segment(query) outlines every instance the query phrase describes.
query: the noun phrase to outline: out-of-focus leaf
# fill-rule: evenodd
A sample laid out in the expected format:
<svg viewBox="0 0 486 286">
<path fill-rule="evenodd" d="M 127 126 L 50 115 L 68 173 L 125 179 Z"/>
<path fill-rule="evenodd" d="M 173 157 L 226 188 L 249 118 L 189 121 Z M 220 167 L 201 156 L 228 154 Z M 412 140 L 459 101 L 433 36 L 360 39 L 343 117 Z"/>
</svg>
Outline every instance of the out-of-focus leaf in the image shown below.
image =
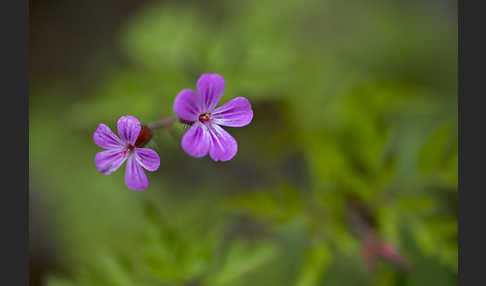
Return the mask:
<svg viewBox="0 0 486 286">
<path fill-rule="evenodd" d="M 222 268 L 213 276 L 209 277 L 208 285 L 231 285 L 237 281 L 241 281 L 243 279 L 244 275 L 251 271 L 263 266 L 265 264 L 269 263 L 278 256 L 278 248 L 270 242 L 248 243 L 240 241 L 237 241 L 232 243 L 225 258 Z"/>
<path fill-rule="evenodd" d="M 308 286 L 319 285 L 320 280 L 325 274 L 328 265 L 331 263 L 332 255 L 329 248 L 322 244 L 315 244 L 307 250 L 304 258 L 296 284 L 298 286 Z"/>
<path fill-rule="evenodd" d="M 299 216 L 303 210 L 302 194 L 298 192 L 289 186 L 284 186 L 272 190 L 258 191 L 236 196 L 227 201 L 225 205 L 228 211 L 243 214 L 247 214 L 253 216 L 266 222 L 279 224 L 289 222 Z"/>
<path fill-rule="evenodd" d="M 451 286 L 457 284 L 457 279 L 447 271 L 447 269 L 438 263 L 434 260 L 430 258 L 425 257 L 421 257 L 417 259 L 414 269 L 415 270 L 410 273 L 408 278 L 407 285 L 415 286 L 424 285 L 438 285 Z"/>
</svg>

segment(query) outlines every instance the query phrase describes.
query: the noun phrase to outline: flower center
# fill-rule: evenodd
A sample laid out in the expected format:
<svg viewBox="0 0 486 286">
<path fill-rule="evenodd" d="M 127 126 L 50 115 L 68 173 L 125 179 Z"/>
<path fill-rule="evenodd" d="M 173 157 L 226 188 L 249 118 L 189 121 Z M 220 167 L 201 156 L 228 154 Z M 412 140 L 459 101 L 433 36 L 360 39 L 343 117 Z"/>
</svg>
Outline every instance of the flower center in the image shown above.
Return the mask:
<svg viewBox="0 0 486 286">
<path fill-rule="evenodd" d="M 203 123 L 205 123 L 209 121 L 210 119 L 210 114 L 208 113 L 204 113 L 199 116 L 199 121 Z"/>
<path fill-rule="evenodd" d="M 128 154 L 130 151 L 130 153 L 133 152 L 135 147 L 133 145 L 129 144 L 130 145 L 127 145 L 126 149 L 123 150 L 123 154 L 124 156 Z"/>
</svg>

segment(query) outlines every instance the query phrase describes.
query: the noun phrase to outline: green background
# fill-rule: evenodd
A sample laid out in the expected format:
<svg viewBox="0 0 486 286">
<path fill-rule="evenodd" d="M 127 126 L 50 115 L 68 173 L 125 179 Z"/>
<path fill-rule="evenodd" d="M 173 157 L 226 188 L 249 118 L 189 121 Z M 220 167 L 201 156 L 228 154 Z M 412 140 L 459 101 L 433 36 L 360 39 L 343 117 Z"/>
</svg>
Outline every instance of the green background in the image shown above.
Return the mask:
<svg viewBox="0 0 486 286">
<path fill-rule="evenodd" d="M 261 0 L 237 1 L 31 1 L 30 161 L 31 285 L 63 286 L 132 285 L 202 286 L 277 285 L 311 286 L 316 285 L 455 285 L 457 277 L 457 41 L 456 5 L 455 1 Z M 181 88 L 194 88 L 199 75 L 210 72 L 223 75 L 227 84 L 221 103 L 241 95 L 250 99 L 255 114 L 252 123 L 244 128 L 226 128 L 240 144 L 236 158 L 226 163 L 188 157 L 179 146 L 184 127 L 177 125 L 173 136 L 157 129 L 151 146 L 161 155 L 159 171 L 149 174 L 150 187 L 144 192 L 131 191 L 124 185 L 124 167 L 108 177 L 97 172 L 93 156 L 100 151 L 91 137 L 100 122 L 115 130 L 117 118 L 128 113 L 147 123 L 172 114 L 172 102 Z M 398 248 L 411 266 L 406 271 L 381 259 L 374 270 L 368 269 L 361 254 L 362 240 L 353 234 L 346 202 L 351 197 L 359 198 L 376 220 L 376 235 Z"/>
</svg>

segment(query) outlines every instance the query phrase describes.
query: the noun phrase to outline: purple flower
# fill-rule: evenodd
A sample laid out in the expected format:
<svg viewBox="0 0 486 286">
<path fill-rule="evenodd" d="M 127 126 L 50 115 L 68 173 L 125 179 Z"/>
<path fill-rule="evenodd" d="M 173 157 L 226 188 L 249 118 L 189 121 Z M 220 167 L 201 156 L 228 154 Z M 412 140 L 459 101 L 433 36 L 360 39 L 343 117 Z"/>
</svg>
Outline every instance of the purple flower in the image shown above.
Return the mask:
<svg viewBox="0 0 486 286">
<path fill-rule="evenodd" d="M 190 155 L 198 158 L 203 157 L 209 153 L 210 157 L 215 161 L 227 161 L 233 158 L 237 152 L 237 143 L 235 139 L 220 126 L 237 127 L 241 127 L 249 124 L 253 117 L 253 113 L 250 102 L 245 97 L 237 97 L 217 108 L 216 107 L 222 96 L 225 86 L 225 82 L 222 76 L 215 74 L 202 74 L 197 83 L 198 94 L 189 89 L 185 89 L 180 92 L 176 98 L 173 107 L 174 111 L 183 122 L 192 123 L 190 129 L 184 134 L 181 144 L 183 149 Z"/>
<path fill-rule="evenodd" d="M 133 190 L 145 190 L 148 186 L 148 179 L 142 167 L 149 171 L 156 171 L 160 164 L 160 160 L 159 156 L 155 151 L 145 148 L 140 148 L 147 141 L 141 140 L 137 140 L 143 128 L 138 119 L 132 116 L 127 115 L 121 117 L 117 123 L 117 127 L 120 138 L 113 133 L 106 125 L 100 123 L 93 137 L 95 143 L 99 146 L 107 150 L 97 153 L 95 157 L 95 163 L 98 170 L 102 173 L 108 175 L 115 171 L 126 161 L 125 182 L 128 187 Z"/>
</svg>

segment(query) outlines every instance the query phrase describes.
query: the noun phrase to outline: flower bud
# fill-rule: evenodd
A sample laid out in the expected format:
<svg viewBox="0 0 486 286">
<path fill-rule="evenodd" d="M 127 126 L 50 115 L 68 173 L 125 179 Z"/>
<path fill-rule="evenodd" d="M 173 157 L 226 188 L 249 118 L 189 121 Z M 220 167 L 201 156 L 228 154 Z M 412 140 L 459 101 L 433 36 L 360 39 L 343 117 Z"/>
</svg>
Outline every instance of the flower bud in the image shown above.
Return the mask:
<svg viewBox="0 0 486 286">
<path fill-rule="evenodd" d="M 142 128 L 138 137 L 135 143 L 135 146 L 140 148 L 141 147 L 145 146 L 151 139 L 152 137 L 152 132 L 150 128 L 146 125 L 142 125 Z"/>
</svg>

